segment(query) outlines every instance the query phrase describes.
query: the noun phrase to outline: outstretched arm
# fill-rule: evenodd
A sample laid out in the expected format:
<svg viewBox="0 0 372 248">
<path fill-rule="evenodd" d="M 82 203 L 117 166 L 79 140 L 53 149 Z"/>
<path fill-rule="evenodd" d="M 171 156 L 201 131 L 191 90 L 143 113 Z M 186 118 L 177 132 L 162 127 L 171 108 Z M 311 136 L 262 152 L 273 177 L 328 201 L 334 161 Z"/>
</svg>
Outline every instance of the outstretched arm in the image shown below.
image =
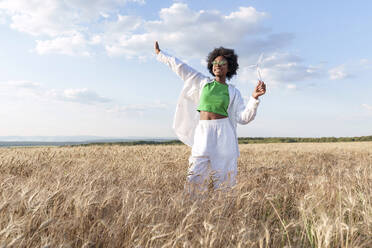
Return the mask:
<svg viewBox="0 0 372 248">
<path fill-rule="evenodd" d="M 255 118 L 256 113 L 259 102 L 261 102 L 257 99 L 266 92 L 266 86 L 264 82 L 263 81 L 259 81 L 254 90 L 246 106 L 245 107 L 244 102 L 239 91 L 237 93 L 237 100 L 238 108 L 236 114 L 236 118 L 238 123 L 243 125 L 247 124 Z"/>
<path fill-rule="evenodd" d="M 155 45 L 155 52 L 157 55 L 157 59 L 162 62 L 169 66 L 183 81 L 189 80 L 191 79 L 197 81 L 195 82 L 200 82 L 208 77 L 197 71 L 188 65 L 177 58 L 166 53 L 160 50 L 158 42 L 156 40 Z"/>
</svg>

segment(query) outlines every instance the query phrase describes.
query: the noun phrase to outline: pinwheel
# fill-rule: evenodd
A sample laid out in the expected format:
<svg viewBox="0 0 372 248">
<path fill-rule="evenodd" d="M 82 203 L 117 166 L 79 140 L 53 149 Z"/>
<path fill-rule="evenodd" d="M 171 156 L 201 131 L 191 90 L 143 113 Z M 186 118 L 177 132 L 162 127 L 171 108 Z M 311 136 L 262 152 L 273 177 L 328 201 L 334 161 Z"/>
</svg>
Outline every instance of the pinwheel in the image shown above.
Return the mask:
<svg viewBox="0 0 372 248">
<path fill-rule="evenodd" d="M 255 68 L 257 72 L 258 79 L 259 81 L 263 81 L 262 78 L 261 74 L 263 73 L 261 73 L 262 69 L 262 63 L 264 54 L 262 53 L 259 57 L 256 64 L 248 66 L 247 68 Z"/>
</svg>

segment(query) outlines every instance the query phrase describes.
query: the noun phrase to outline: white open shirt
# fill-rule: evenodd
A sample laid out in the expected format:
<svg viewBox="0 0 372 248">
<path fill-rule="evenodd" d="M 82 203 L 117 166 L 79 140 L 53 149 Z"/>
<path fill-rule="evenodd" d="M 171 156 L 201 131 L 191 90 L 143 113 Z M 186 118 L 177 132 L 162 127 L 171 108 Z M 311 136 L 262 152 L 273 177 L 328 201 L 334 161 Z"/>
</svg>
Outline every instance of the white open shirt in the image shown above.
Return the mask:
<svg viewBox="0 0 372 248">
<path fill-rule="evenodd" d="M 182 142 L 191 147 L 193 146 L 195 129 L 199 121 L 200 117 L 199 113 L 197 110 L 201 93 L 204 85 L 214 80 L 209 77 L 204 75 L 189 66 L 175 57 L 168 54 L 162 51 L 157 54 L 157 59 L 167 65 L 185 82 L 177 103 L 173 124 L 173 128 L 177 136 Z M 238 155 L 239 156 L 237 133 L 237 123 L 242 124 L 246 124 L 253 120 L 255 116 L 259 101 L 251 96 L 246 106 L 240 92 L 234 85 L 228 83 L 228 88 L 230 100 L 227 112 L 228 112 L 228 117 L 231 123 L 235 136 Z"/>
</svg>

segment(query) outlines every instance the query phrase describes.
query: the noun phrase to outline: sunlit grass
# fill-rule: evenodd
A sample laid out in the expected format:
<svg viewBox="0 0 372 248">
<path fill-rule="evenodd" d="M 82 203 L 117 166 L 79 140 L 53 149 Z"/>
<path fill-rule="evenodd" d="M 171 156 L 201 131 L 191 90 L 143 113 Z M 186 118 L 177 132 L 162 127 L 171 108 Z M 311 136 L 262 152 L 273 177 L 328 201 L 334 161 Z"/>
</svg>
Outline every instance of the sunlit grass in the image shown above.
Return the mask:
<svg viewBox="0 0 372 248">
<path fill-rule="evenodd" d="M 186 178 L 189 148 L 181 145 L 153 146 L 112 146 L 29 148 L 0 148 L 0 247 L 201 247 L 372 247 L 372 142 L 359 143 L 344 143 L 268 144 L 240 145 L 241 155 L 239 161 L 238 184 L 230 193 L 212 192 L 202 199 L 192 200 L 184 193 L 184 183 Z"/>
</svg>

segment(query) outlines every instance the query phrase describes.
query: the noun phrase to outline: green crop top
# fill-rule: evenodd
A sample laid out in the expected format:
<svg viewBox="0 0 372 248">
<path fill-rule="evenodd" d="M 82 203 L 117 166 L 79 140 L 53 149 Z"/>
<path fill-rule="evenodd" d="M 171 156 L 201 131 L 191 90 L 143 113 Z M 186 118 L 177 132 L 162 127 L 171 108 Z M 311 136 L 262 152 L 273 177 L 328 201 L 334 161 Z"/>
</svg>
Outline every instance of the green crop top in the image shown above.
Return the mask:
<svg viewBox="0 0 372 248">
<path fill-rule="evenodd" d="M 219 114 L 224 116 L 228 116 L 227 109 L 229 105 L 229 95 L 228 86 L 229 85 L 220 83 L 214 80 L 213 82 L 206 84 L 202 90 L 202 93 L 201 93 L 199 105 L 197 111 L 205 111 Z"/>
</svg>

